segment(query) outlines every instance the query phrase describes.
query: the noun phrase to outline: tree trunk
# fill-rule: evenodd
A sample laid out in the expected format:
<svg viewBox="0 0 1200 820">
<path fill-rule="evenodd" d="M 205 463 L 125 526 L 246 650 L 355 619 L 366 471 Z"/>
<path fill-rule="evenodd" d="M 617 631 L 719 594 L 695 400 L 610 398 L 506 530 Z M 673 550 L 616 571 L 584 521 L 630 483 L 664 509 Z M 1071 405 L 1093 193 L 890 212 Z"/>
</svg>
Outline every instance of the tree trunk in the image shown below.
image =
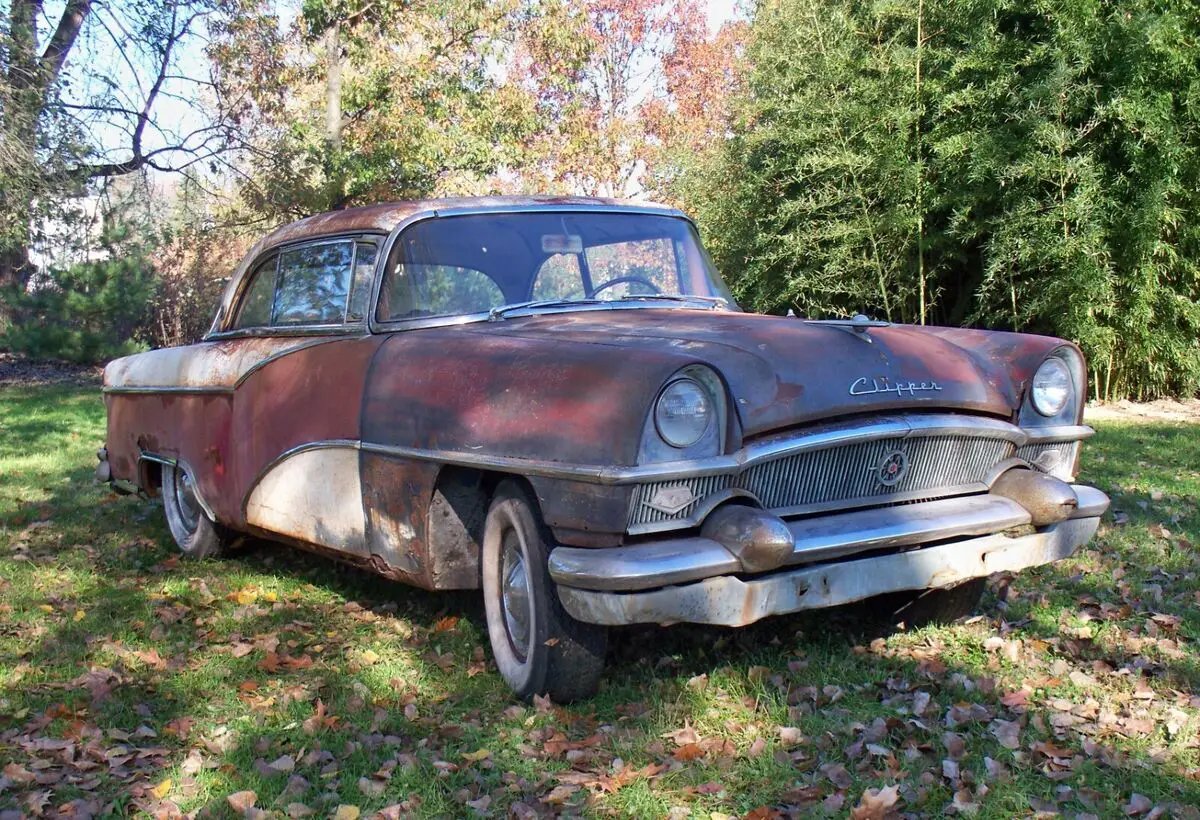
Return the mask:
<svg viewBox="0 0 1200 820">
<path fill-rule="evenodd" d="M 42 10 L 42 0 L 11 0 L 10 23 L 7 41 L 8 61 L 4 87 L 0 92 L 2 115 L 0 123 L 0 165 L 5 171 L 0 189 L 0 290 L 25 287 L 33 271 L 29 257 L 30 236 L 35 219 L 34 202 L 45 193 L 45 182 L 37 156 L 38 126 L 51 91 L 91 9 L 92 0 L 68 0 L 43 53 L 38 55 L 37 19 Z M 0 315 L 10 314 L 9 305 L 0 299 Z"/>
<path fill-rule="evenodd" d="M 342 68 L 339 23 L 333 22 L 324 34 L 327 59 L 326 107 L 325 115 L 326 179 L 328 190 L 328 208 L 341 210 L 345 204 L 345 186 L 342 168 L 341 148 L 342 144 Z"/>
</svg>

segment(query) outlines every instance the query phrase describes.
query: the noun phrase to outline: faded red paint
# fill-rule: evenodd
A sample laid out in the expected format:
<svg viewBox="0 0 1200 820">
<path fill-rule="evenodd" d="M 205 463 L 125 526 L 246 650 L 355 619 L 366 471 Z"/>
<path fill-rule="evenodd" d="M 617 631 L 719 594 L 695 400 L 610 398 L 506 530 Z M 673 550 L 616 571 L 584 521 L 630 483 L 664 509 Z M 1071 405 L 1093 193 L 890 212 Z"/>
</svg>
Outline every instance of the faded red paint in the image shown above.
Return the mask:
<svg viewBox="0 0 1200 820">
<path fill-rule="evenodd" d="M 127 391 L 108 394 L 108 449 L 114 477 L 137 482 L 137 460 L 141 453 L 182 459 L 194 468 L 199 489 L 221 523 L 245 529 L 244 504 L 264 471 L 294 447 L 332 440 L 607 468 L 635 466 L 644 426 L 661 386 L 684 366 L 711 366 L 727 386 L 730 417 L 727 451 L 740 449 L 746 441 L 839 417 L 933 410 L 1015 419 L 1026 384 L 1037 366 L 1062 341 L 1038 336 L 905 326 L 875 328 L 866 333 L 796 319 L 720 311 L 642 308 L 571 312 L 368 335 L 222 339 L 180 350 L 156 351 L 112 363 L 105 382 Z M 363 452 L 359 460 L 366 540 L 350 558 L 392 576 L 429 588 L 470 585 L 473 568 L 464 552 L 445 562 L 431 536 L 447 524 L 429 520 L 442 467 L 434 461 Z M 532 476 L 543 516 L 561 542 L 592 546 L 615 545 L 623 540 L 632 488 Z M 278 229 L 260 242 L 240 268 L 243 273 L 258 252 L 287 242 L 335 234 L 389 232 L 401 220 L 432 209 L 613 204 L 607 200 L 559 198 L 495 198 L 393 203 L 321 215 Z M 857 379 L 870 384 L 907 384 L 920 389 L 851 391 Z M 204 394 L 131 392 L 178 387 L 224 391 Z M 227 296 L 237 293 L 236 275 Z"/>
</svg>

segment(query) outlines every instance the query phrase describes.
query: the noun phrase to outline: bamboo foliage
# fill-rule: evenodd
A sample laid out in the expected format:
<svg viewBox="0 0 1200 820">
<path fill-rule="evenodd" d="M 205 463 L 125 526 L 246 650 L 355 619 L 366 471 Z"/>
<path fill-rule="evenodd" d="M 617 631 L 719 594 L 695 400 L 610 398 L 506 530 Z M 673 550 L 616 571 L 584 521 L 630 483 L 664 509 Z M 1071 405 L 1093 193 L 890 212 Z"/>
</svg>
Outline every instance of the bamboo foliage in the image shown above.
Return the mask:
<svg viewBox="0 0 1200 820">
<path fill-rule="evenodd" d="M 1199 229 L 1196 225 L 1200 177 L 1200 52 L 1200 9 L 1191 0 L 1041 0 L 943 0 L 848 2 L 837 0 L 764 0 L 755 11 L 748 44 L 749 75 L 733 105 L 728 140 L 690 158 L 671 193 L 697 212 L 715 254 L 743 302 L 754 309 L 840 316 L 862 311 L 896 321 L 971 325 L 1060 335 L 1078 342 L 1089 356 L 1096 394 L 1107 398 L 1194 394 L 1200 384 Z"/>
</svg>

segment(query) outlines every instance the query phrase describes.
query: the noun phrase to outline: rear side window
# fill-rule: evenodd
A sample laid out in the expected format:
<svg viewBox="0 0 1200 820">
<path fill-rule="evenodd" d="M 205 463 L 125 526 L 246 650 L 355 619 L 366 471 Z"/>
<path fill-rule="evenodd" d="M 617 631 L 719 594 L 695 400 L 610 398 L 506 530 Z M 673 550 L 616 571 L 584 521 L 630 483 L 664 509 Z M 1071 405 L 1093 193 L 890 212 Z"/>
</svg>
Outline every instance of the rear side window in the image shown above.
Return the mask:
<svg viewBox="0 0 1200 820">
<path fill-rule="evenodd" d="M 250 284 L 245 294 L 234 328 L 241 329 L 264 327 L 270 324 L 275 284 L 278 257 L 273 255 L 259 264 L 251 276 Z"/>
<path fill-rule="evenodd" d="M 281 253 L 272 324 L 276 326 L 341 324 L 344 320 L 351 282 L 351 267 L 354 243 L 347 241 L 302 247 Z"/>
</svg>

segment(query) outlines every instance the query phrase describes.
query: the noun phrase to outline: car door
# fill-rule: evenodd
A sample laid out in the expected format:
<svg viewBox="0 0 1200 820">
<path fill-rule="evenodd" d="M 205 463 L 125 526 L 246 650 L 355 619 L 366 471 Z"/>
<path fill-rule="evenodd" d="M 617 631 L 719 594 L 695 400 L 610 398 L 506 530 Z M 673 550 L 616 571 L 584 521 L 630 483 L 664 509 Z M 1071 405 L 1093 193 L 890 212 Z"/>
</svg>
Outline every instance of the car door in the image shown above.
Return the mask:
<svg viewBox="0 0 1200 820">
<path fill-rule="evenodd" d="M 383 337 L 369 335 L 364 318 L 378 251 L 377 237 L 342 237 L 287 246 L 258 262 L 227 333 L 281 342 L 273 353 L 245 370 L 234 385 L 229 454 L 245 529 L 353 553 L 365 553 L 365 529 L 358 458 L 362 393 L 368 364 Z"/>
</svg>

